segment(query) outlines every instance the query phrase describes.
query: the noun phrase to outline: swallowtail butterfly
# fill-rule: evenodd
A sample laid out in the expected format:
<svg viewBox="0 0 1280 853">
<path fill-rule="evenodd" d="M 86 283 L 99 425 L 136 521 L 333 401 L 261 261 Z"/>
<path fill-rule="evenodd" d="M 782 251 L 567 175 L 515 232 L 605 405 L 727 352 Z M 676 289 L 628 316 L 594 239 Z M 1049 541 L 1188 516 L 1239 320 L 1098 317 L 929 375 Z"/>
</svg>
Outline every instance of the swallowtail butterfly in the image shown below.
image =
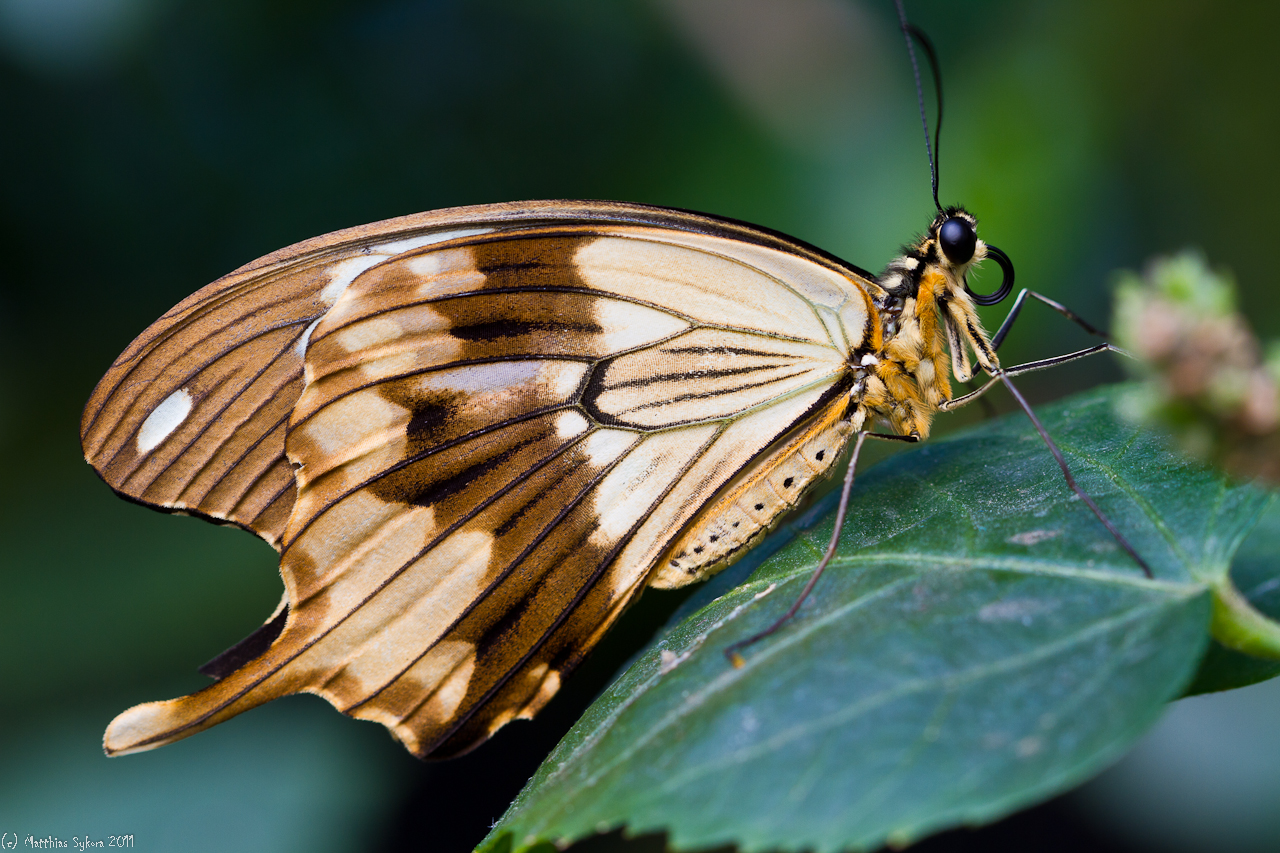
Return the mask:
<svg viewBox="0 0 1280 853">
<path fill-rule="evenodd" d="M 789 237 L 732 221 L 683 211 L 619 203 L 547 201 L 452 209 L 385 221 L 307 241 L 251 263 L 194 294 L 158 320 L 120 356 L 94 391 L 81 421 L 84 455 L 113 489 L 136 502 L 244 527 L 279 550 L 286 596 L 262 629 L 206 667 L 219 681 L 188 697 L 136 706 L 111 723 L 104 745 L 113 754 L 150 748 L 187 736 L 268 700 L 301 691 L 319 694 L 347 714 L 384 723 L 415 755 L 446 756 L 471 748 L 514 717 L 532 717 L 644 586 L 672 588 L 707 578 L 750 545 L 836 463 L 851 436 L 880 420 L 902 436 L 927 437 L 933 414 L 951 398 L 949 378 L 970 379 L 969 350 L 989 373 L 999 366 L 963 276 L 989 253 L 967 212 L 945 210 L 921 240 L 878 277 Z"/>
</svg>

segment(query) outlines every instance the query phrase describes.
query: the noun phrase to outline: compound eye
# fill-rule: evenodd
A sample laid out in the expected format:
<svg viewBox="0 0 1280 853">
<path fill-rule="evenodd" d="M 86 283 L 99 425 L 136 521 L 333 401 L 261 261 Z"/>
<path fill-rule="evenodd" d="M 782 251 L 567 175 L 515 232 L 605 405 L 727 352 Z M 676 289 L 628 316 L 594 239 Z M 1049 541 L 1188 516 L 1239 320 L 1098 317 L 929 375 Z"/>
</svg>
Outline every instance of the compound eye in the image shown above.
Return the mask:
<svg viewBox="0 0 1280 853">
<path fill-rule="evenodd" d="M 953 217 L 946 220 L 939 229 L 939 242 L 946 257 L 954 264 L 959 265 L 969 262 L 973 258 L 976 248 L 977 237 L 973 226 L 967 221 L 958 217 Z"/>
</svg>

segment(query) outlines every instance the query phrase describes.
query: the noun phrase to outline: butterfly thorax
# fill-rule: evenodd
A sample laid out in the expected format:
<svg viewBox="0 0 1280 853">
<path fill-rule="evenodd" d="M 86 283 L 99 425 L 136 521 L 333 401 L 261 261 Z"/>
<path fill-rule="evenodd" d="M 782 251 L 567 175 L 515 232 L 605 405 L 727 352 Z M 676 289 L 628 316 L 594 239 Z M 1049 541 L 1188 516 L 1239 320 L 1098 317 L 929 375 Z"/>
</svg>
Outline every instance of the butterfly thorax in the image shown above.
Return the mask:
<svg viewBox="0 0 1280 853">
<path fill-rule="evenodd" d="M 854 414 L 855 428 L 861 428 L 864 420 L 878 419 L 887 423 L 895 433 L 927 439 L 934 414 L 951 398 L 950 375 L 964 383 L 977 371 L 968 358 L 972 349 L 978 366 L 990 373 L 999 368 L 997 358 L 965 286 L 965 274 L 986 256 L 986 247 L 979 239 L 974 246 L 970 260 L 954 264 L 940 249 L 938 231 L 947 220 L 958 217 L 976 227 L 973 217 L 957 207 L 939 213 L 923 237 L 903 249 L 903 254 L 890 263 L 877 281 L 881 292 L 875 298 L 881 334 L 879 349 L 852 354 L 851 359 L 858 410 Z"/>
<path fill-rule="evenodd" d="M 872 302 L 871 331 L 848 357 L 850 407 L 810 425 L 754 464 L 752 476 L 743 478 L 711 505 L 673 547 L 649 583 L 662 587 L 678 586 L 714 574 L 770 529 L 805 490 L 831 471 L 838 454 L 852 434 L 883 421 L 897 434 L 927 439 L 933 417 L 951 396 L 950 375 L 966 382 L 974 373 L 968 353 L 973 350 L 978 366 L 990 372 L 998 368 L 998 361 L 964 284 L 966 272 L 986 255 L 986 246 L 975 240 L 970 257 L 957 265 L 940 248 L 939 231 L 950 218 L 961 217 L 972 229 L 977 221 L 960 209 L 954 207 L 937 216 L 925 235 L 907 248 L 868 289 Z"/>
</svg>

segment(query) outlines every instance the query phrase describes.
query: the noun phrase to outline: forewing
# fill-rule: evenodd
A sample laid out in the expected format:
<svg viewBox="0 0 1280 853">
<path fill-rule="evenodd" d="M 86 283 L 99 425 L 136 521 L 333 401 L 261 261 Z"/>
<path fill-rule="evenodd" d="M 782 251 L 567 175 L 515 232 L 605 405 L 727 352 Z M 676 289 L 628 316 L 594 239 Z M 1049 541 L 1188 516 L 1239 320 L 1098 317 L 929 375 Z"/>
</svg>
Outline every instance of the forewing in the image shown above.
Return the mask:
<svg viewBox="0 0 1280 853">
<path fill-rule="evenodd" d="M 290 608 L 283 632 L 266 652 L 199 694 L 127 710 L 107 731 L 108 752 L 141 750 L 185 736 L 270 699 L 300 691 L 319 693 L 347 714 L 384 723 L 417 755 L 443 756 L 469 749 L 511 718 L 532 716 L 645 583 L 655 564 L 697 512 L 774 443 L 841 404 L 845 358 L 814 305 L 761 270 L 720 253 L 660 240 L 642 229 L 563 228 L 454 240 L 386 262 L 359 276 L 313 333 L 306 361 L 306 385 L 289 427 L 288 454 L 298 468 L 299 496 L 285 533 L 282 566 Z M 762 303 L 791 312 L 782 318 L 761 310 Z"/>
<path fill-rule="evenodd" d="M 666 245 L 700 246 L 706 261 L 696 276 L 680 270 L 661 270 L 653 245 L 595 242 L 599 262 L 588 266 L 631 294 L 661 277 L 667 303 L 694 303 L 704 312 L 724 311 L 765 329 L 789 316 L 800 318 L 792 336 L 820 338 L 813 319 L 846 351 L 859 341 L 841 341 L 842 325 L 859 339 L 869 327 L 868 303 L 862 291 L 846 283 L 866 275 L 793 240 L 741 224 L 681 211 L 609 202 L 544 201 L 457 208 L 388 220 L 308 240 L 251 263 L 190 296 L 151 326 L 122 353 L 94 390 L 82 416 L 81 437 L 85 458 L 116 492 L 141 503 L 240 525 L 278 548 L 297 493 L 284 448 L 287 423 L 303 387 L 303 358 L 310 331 L 356 276 L 395 255 L 463 235 L 511 232 L 556 222 L 588 224 L 600 234 L 656 233 Z M 780 283 L 776 294 L 745 307 L 728 281 L 716 278 L 717 254 L 749 264 Z M 629 265 L 655 265 L 648 276 L 627 278 Z M 522 271 L 518 260 L 504 275 L 518 279 Z M 544 329 L 555 322 L 554 316 L 541 319 Z M 795 316 L 796 299 L 805 304 Z"/>
</svg>

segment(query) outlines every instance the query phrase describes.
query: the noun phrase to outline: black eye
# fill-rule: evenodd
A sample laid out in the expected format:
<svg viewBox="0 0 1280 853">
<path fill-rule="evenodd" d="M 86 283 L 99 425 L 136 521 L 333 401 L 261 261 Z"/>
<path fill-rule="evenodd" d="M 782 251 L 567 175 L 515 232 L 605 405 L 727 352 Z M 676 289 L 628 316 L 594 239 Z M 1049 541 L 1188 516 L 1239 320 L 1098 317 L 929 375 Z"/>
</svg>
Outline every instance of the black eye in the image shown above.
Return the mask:
<svg viewBox="0 0 1280 853">
<path fill-rule="evenodd" d="M 973 226 L 967 221 L 958 217 L 952 217 L 944 222 L 938 232 L 938 238 L 943 252 L 953 264 L 964 264 L 971 260 L 975 253 L 977 238 Z"/>
</svg>

